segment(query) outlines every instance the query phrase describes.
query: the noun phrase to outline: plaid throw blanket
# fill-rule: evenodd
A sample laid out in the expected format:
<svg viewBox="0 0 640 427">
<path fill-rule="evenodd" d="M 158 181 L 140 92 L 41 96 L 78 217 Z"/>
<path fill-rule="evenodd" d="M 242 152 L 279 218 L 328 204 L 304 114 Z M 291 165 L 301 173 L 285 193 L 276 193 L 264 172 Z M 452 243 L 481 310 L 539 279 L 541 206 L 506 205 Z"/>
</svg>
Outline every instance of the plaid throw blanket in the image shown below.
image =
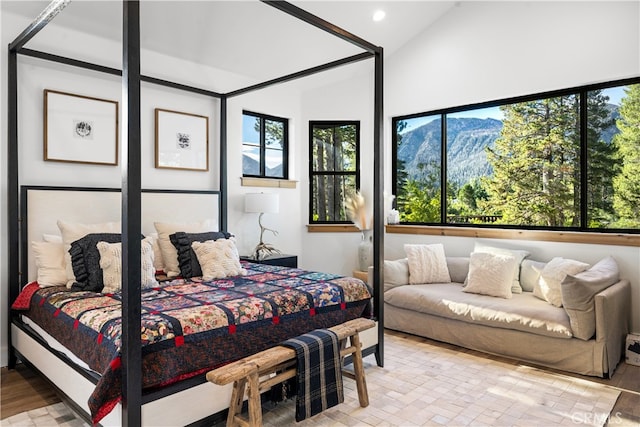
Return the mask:
<svg viewBox="0 0 640 427">
<path fill-rule="evenodd" d="M 297 387 L 296 410 L 296 421 L 301 421 L 317 414 L 344 401 L 342 375 L 341 371 L 339 342 L 335 333 L 326 329 L 317 329 L 306 334 L 284 341 L 282 345 L 292 348 L 296 351 L 297 359 Z"/>
</svg>

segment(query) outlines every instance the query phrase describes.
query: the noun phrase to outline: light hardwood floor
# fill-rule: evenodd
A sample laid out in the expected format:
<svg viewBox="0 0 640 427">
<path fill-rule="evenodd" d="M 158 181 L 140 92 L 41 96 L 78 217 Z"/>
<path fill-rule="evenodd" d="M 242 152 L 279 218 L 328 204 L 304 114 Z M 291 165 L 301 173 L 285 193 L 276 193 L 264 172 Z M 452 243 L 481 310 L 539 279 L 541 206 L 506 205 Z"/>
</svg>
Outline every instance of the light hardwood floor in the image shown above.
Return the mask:
<svg viewBox="0 0 640 427">
<path fill-rule="evenodd" d="M 38 374 L 25 366 L 19 365 L 17 369 L 11 371 L 2 367 L 0 380 L 1 384 L 0 420 L 22 412 L 46 406 L 60 401 L 55 392 L 48 382 Z M 605 384 L 620 390 L 621 394 L 613 409 L 611 414 L 618 414 L 633 425 L 635 421 L 640 427 L 640 367 L 621 363 L 611 379 L 605 379 L 583 376 L 560 371 L 546 370 Z M 516 364 L 521 363 L 513 360 L 494 356 L 427 339 L 391 331 L 385 333 L 401 336 L 417 342 L 424 342 L 458 351 L 498 360 L 505 363 Z"/>
</svg>

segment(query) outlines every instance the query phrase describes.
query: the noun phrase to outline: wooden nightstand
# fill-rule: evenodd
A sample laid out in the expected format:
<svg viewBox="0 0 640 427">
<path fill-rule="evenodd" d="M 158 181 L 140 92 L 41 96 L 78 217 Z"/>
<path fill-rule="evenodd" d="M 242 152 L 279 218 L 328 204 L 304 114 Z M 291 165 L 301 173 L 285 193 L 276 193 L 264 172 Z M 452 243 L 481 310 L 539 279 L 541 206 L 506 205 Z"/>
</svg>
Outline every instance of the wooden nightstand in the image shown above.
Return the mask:
<svg viewBox="0 0 640 427">
<path fill-rule="evenodd" d="M 254 260 L 247 256 L 240 256 L 240 259 L 255 263 L 280 266 L 284 267 L 297 268 L 297 256 L 293 255 L 281 254 L 276 254 L 267 257 L 261 260 Z"/>
<path fill-rule="evenodd" d="M 357 278 L 361 280 L 366 283 L 368 282 L 368 272 L 366 271 L 354 270 L 353 273 L 353 277 Z"/>
</svg>

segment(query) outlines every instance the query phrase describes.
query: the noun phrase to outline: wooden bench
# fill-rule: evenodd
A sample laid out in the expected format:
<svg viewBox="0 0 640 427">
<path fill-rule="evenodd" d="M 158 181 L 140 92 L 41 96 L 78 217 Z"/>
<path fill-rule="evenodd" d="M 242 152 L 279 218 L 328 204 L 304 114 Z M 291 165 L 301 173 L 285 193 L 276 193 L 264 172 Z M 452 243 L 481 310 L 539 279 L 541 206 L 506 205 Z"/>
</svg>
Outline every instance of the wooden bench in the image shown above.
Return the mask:
<svg viewBox="0 0 640 427">
<path fill-rule="evenodd" d="M 260 394 L 273 386 L 296 376 L 296 353 L 294 349 L 282 346 L 276 346 L 208 372 L 206 376 L 207 380 L 218 385 L 224 385 L 234 382 L 227 420 L 227 427 L 238 426 L 258 427 L 262 425 L 262 414 Z M 366 407 L 369 403 L 364 371 L 359 332 L 375 327 L 375 322 L 369 319 L 358 318 L 330 328 L 336 335 L 341 344 L 340 355 L 341 359 L 352 353 L 354 373 L 342 370 L 343 375 L 355 380 L 359 399 L 360 407 Z M 242 405 L 247 385 L 248 407 L 248 420 L 241 416 Z M 346 347 L 346 338 L 349 338 L 349 347 Z"/>
</svg>

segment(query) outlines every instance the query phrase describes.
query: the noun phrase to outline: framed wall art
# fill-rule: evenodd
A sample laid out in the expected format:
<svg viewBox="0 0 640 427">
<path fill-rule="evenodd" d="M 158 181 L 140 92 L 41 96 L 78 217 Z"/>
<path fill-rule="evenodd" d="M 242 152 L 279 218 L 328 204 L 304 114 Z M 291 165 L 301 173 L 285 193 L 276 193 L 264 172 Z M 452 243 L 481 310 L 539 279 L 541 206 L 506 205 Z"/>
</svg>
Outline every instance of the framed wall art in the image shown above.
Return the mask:
<svg viewBox="0 0 640 427">
<path fill-rule="evenodd" d="M 155 108 L 155 167 L 198 171 L 209 171 L 209 146 L 208 142 L 209 128 L 209 119 L 205 116 Z"/>
<path fill-rule="evenodd" d="M 45 89 L 44 94 L 44 160 L 104 165 L 118 165 L 118 102 L 115 101 Z"/>
</svg>

